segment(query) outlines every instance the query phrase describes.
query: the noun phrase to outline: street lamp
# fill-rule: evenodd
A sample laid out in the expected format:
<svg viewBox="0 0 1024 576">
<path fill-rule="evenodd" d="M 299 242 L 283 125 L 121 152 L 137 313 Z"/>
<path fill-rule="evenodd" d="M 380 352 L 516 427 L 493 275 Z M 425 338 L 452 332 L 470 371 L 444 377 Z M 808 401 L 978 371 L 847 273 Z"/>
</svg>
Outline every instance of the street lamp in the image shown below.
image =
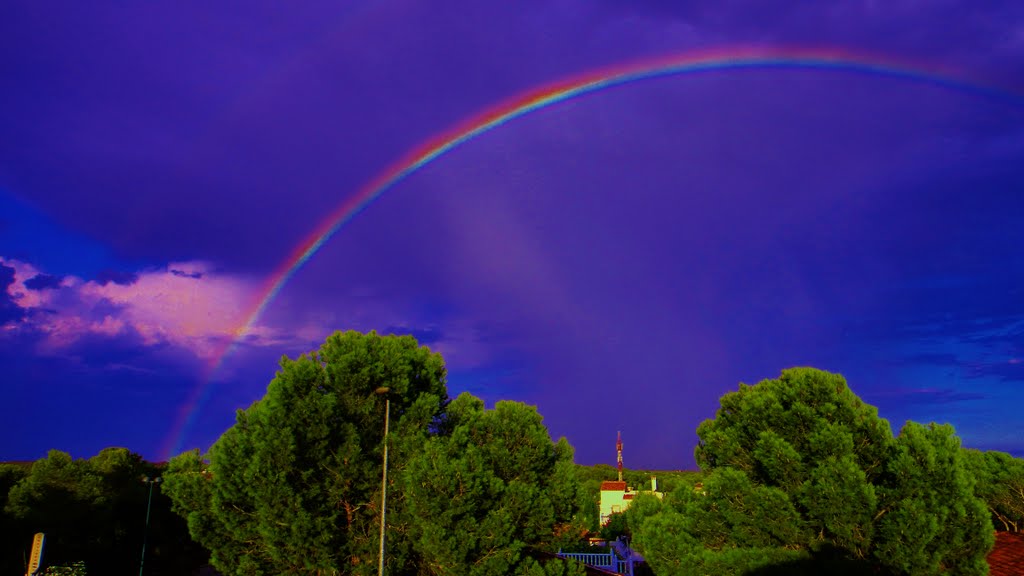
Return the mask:
<svg viewBox="0 0 1024 576">
<path fill-rule="evenodd" d="M 163 479 L 160 477 L 151 478 L 145 475 L 142 480 L 145 483 L 149 485 L 149 491 L 147 503 L 146 521 L 145 525 L 141 559 L 140 564 L 139 576 L 143 576 L 143 571 L 145 556 L 148 533 L 148 529 L 150 516 L 150 511 L 153 489 L 154 484 L 160 483 Z"/>
<path fill-rule="evenodd" d="M 386 401 L 384 431 L 383 469 L 381 503 L 380 532 L 379 565 L 378 576 L 383 576 L 384 570 L 385 525 L 386 492 L 387 484 L 388 433 L 390 405 L 390 399 L 388 395 L 390 389 L 387 387 L 380 387 L 375 390 L 376 395 L 383 395 Z"/>
</svg>

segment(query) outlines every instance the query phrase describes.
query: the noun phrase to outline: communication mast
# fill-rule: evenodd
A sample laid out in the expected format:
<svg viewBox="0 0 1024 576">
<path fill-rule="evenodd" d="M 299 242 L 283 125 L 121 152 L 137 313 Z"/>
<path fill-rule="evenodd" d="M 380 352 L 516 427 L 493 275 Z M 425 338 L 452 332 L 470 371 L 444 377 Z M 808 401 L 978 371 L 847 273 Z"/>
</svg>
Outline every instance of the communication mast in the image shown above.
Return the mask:
<svg viewBox="0 0 1024 576">
<path fill-rule="evenodd" d="M 623 446 L 621 436 L 621 432 L 618 432 L 616 447 L 617 447 L 617 459 L 618 481 L 621 482 L 623 481 L 623 467 L 622 450 Z"/>
</svg>

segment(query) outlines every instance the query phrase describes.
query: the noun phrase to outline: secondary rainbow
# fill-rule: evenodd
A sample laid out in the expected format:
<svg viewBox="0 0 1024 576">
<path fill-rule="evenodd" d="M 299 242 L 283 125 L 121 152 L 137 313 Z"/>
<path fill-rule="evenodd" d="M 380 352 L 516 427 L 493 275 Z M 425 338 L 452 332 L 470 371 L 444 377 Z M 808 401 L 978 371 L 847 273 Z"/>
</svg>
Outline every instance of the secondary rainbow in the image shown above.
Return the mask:
<svg viewBox="0 0 1024 576">
<path fill-rule="evenodd" d="M 532 90 L 499 104 L 444 132 L 414 149 L 340 203 L 265 281 L 245 316 L 245 323 L 237 329 L 231 339 L 219 345 L 207 372 L 181 409 L 168 441 L 165 452 L 168 457 L 180 451 L 184 438 L 209 395 L 210 383 L 225 359 L 253 328 L 281 290 L 303 265 L 346 224 L 368 207 L 374 200 L 421 168 L 470 140 L 534 111 L 605 89 L 642 80 L 676 75 L 728 70 L 777 68 L 786 69 L 830 69 L 895 78 L 947 87 L 992 98 L 1020 103 L 1021 96 L 958 78 L 956 74 L 932 67 L 833 48 L 813 49 L 730 47 L 721 49 L 699 51 L 639 61 L 598 70 Z"/>
</svg>

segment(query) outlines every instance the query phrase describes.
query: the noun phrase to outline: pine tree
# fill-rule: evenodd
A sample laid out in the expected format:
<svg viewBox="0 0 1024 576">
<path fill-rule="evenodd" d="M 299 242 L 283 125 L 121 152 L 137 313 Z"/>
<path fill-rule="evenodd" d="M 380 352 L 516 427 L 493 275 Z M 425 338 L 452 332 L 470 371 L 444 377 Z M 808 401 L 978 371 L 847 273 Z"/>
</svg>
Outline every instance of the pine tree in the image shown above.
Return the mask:
<svg viewBox="0 0 1024 576">
<path fill-rule="evenodd" d="M 579 536 L 584 524 L 580 514 L 582 495 L 572 459 L 573 451 L 564 438 L 553 444 L 535 408 L 517 402 L 499 401 L 493 410 L 485 410 L 482 400 L 465 393 L 451 403 L 446 424 L 449 433 L 432 438 L 410 462 L 405 482 L 413 537 L 423 560 L 420 574 L 491 576 L 511 574 L 558 573 L 567 565 L 555 561 L 541 569 L 530 555 L 538 549 L 556 549 L 560 538 L 569 541 Z"/>
<path fill-rule="evenodd" d="M 291 360 L 285 358 L 265 397 L 237 415 L 237 422 L 211 447 L 207 462 L 197 453 L 186 453 L 172 460 L 164 488 L 179 513 L 187 517 L 192 537 L 212 551 L 211 563 L 224 574 L 267 575 L 294 574 L 373 574 L 377 569 L 385 399 L 378 391 L 385 386 L 390 400 L 391 441 L 396 447 L 388 467 L 400 471 L 408 454 L 416 450 L 431 423 L 441 415 L 446 400 L 445 367 L 440 356 L 417 344 L 415 338 L 349 332 L 332 334 L 317 352 Z M 404 528 L 404 498 L 390 490 L 388 502 L 388 572 L 405 573 L 412 554 Z"/>
<path fill-rule="evenodd" d="M 887 422 L 852 392 L 841 376 L 809 368 L 785 369 L 779 377 L 723 395 L 716 419 L 704 421 L 698 428 L 697 462 L 707 474 L 701 493 L 681 489 L 667 498 L 659 513 L 651 515 L 636 529 L 636 542 L 658 574 L 709 574 L 829 573 L 984 574 L 986 555 L 993 543 L 992 528 L 982 501 L 974 495 L 974 478 L 966 466 L 953 427 L 908 423 L 895 439 Z"/>
</svg>

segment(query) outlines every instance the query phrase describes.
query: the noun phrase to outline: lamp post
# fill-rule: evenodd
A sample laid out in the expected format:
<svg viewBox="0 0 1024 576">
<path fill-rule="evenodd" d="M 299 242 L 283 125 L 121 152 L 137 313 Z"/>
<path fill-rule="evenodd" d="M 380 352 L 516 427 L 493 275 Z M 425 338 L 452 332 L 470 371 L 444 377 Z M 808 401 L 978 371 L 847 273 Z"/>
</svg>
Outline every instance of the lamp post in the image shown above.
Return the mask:
<svg viewBox="0 0 1024 576">
<path fill-rule="evenodd" d="M 143 572 L 148 532 L 148 528 L 149 524 L 151 503 L 154 484 L 160 483 L 163 479 L 160 477 L 151 478 L 146 476 L 141 480 L 149 485 L 149 491 L 147 502 L 146 523 L 145 521 L 144 536 L 140 565 L 139 576 L 143 576 Z"/>
<path fill-rule="evenodd" d="M 385 408 L 383 466 L 381 504 L 380 527 L 380 537 L 379 560 L 378 576 L 383 576 L 384 572 L 385 525 L 386 494 L 387 484 L 388 433 L 389 423 L 390 401 L 388 394 L 390 390 L 388 387 L 380 387 L 375 390 L 376 394 L 384 396 L 386 403 Z"/>
</svg>

